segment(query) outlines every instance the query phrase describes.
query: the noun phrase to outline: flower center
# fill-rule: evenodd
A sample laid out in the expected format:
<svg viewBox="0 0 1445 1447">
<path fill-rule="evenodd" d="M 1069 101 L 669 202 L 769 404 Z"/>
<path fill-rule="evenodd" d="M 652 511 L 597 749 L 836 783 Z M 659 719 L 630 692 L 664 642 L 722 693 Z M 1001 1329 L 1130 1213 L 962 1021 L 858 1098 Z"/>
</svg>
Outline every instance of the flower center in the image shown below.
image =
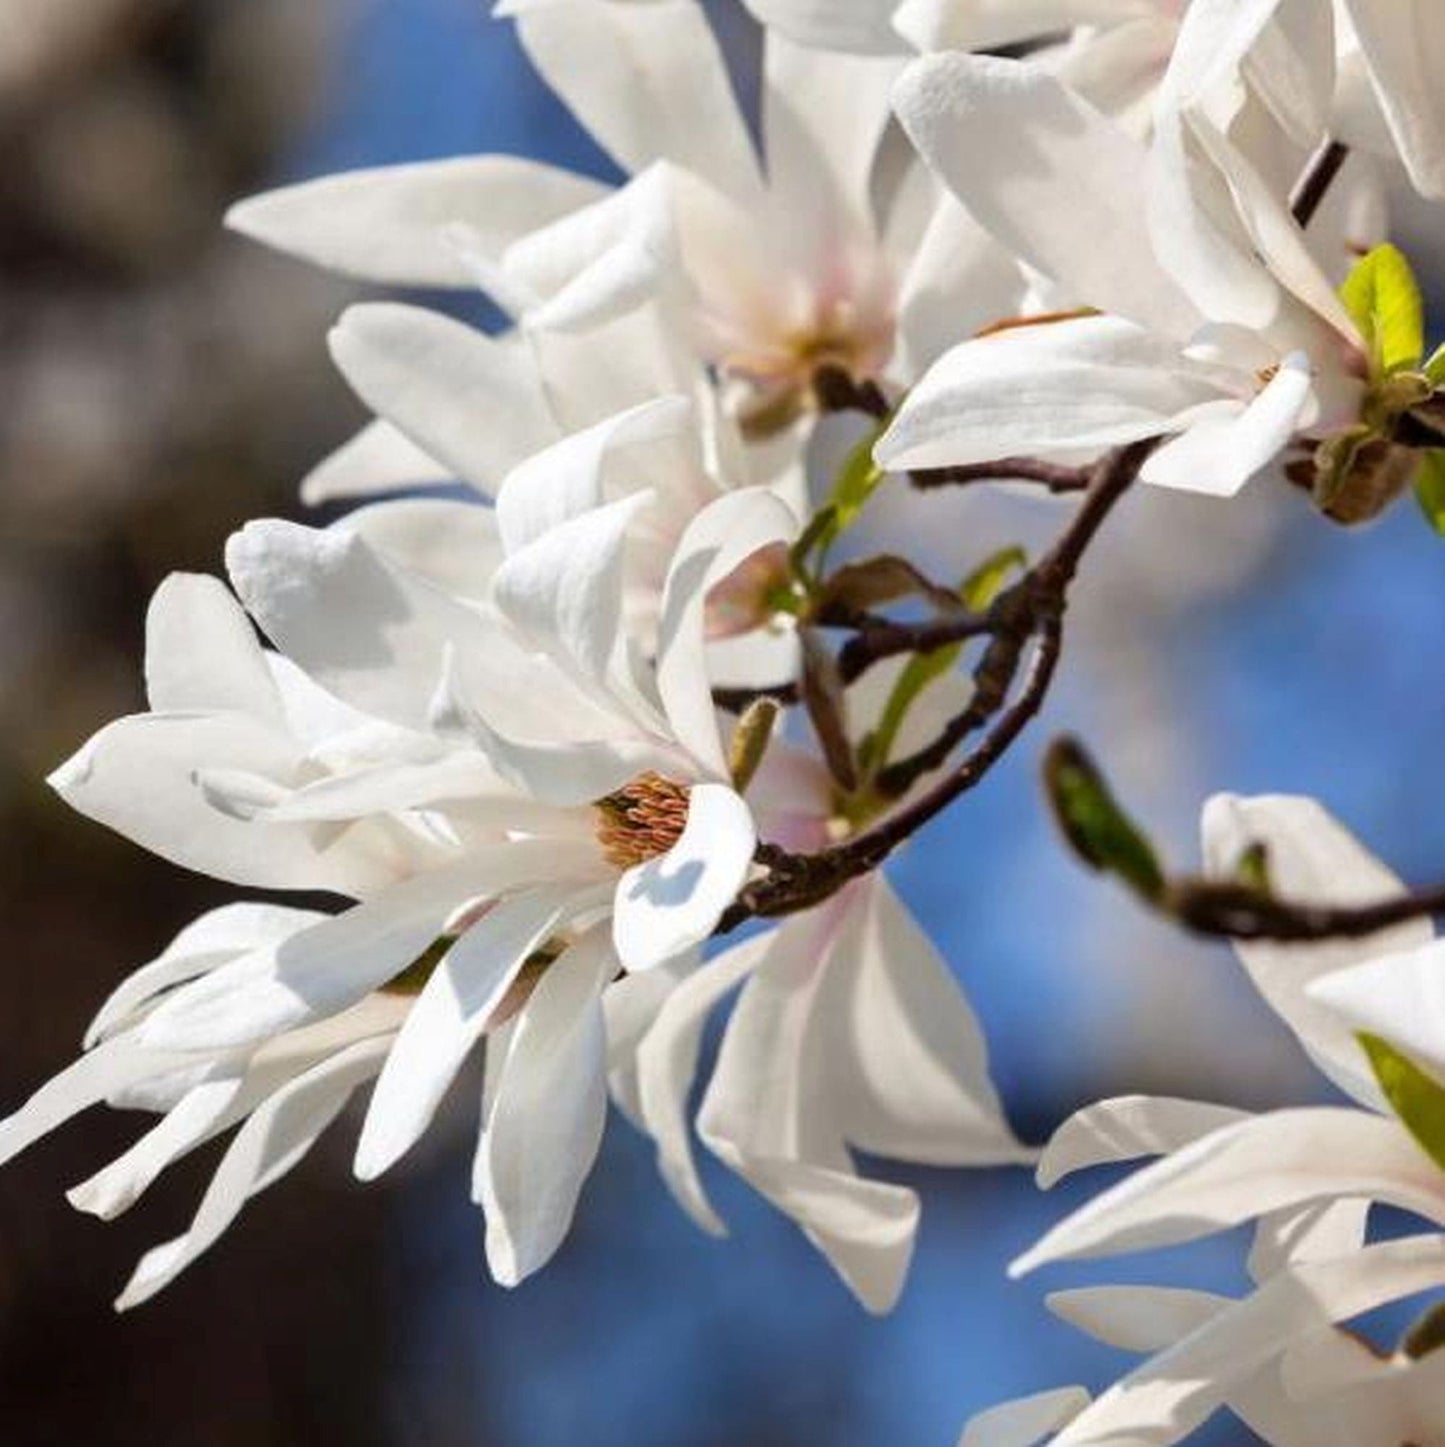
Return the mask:
<svg viewBox="0 0 1445 1447">
<path fill-rule="evenodd" d="M 689 804 L 689 790 L 684 786 L 650 771 L 596 802 L 594 806 L 598 814 L 597 837 L 607 862 L 620 869 L 627 869 L 665 853 L 678 841 L 686 824 Z"/>
</svg>

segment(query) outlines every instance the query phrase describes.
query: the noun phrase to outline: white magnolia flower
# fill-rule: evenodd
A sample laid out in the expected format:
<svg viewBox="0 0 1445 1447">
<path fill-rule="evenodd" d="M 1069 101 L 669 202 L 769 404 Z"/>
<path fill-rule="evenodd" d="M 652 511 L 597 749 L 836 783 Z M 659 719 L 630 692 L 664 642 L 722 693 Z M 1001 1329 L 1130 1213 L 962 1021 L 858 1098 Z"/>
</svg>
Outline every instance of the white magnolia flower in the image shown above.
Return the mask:
<svg viewBox="0 0 1445 1447">
<path fill-rule="evenodd" d="M 1304 430 L 1326 432 L 1356 421 L 1368 368 L 1359 332 L 1278 197 L 1234 154 L 1239 254 L 1248 251 L 1249 292 L 1228 316 L 1208 310 L 1217 277 L 1201 263 L 1188 270 L 1169 263 L 1144 221 L 1151 209 L 1151 150 L 1053 78 L 1023 63 L 950 55 L 916 62 L 897 91 L 899 114 L 922 153 L 965 205 L 1005 246 L 1059 285 L 1070 303 L 1104 312 L 1021 326 L 961 344 L 940 359 L 906 401 L 876 452 L 884 466 L 903 468 L 982 462 L 1020 453 L 1073 455 L 1159 434 L 1171 437 L 1147 462 L 1142 476 L 1158 484 L 1230 496 Z"/>
<path fill-rule="evenodd" d="M 1181 1100 L 1128 1097 L 1091 1106 L 1064 1123 L 1044 1152 L 1038 1173 L 1045 1186 L 1082 1167 L 1152 1155 L 1163 1156 L 1065 1219 L 1013 1265 L 1015 1275 L 1054 1260 L 1145 1249 L 1182 1242 L 1253 1220 L 1259 1222 L 1249 1268 L 1260 1288 L 1243 1301 L 1135 1287 L 1061 1295 L 1051 1303 L 1061 1314 L 1111 1343 L 1157 1354 L 1076 1416 L 1072 1411 L 1056 1442 L 1174 1441 L 1226 1404 L 1272 1442 L 1439 1441 L 1445 1403 L 1445 1365 L 1437 1356 L 1377 1355 L 1331 1326 L 1386 1302 L 1445 1285 L 1445 1241 L 1437 1231 L 1384 1246 L 1364 1246 L 1368 1206 L 1377 1201 L 1445 1226 L 1445 1174 L 1389 1109 L 1354 1030 L 1361 1022 L 1407 1050 L 1414 1041 L 1429 1041 L 1430 1059 L 1442 1059 L 1440 998 L 1433 985 L 1431 926 L 1414 920 L 1364 940 L 1306 946 L 1251 942 L 1236 946 L 1251 979 L 1315 1061 L 1357 1106 L 1283 1109 L 1259 1115 Z M 1348 905 L 1377 901 L 1399 890 L 1399 881 L 1311 800 L 1277 797 L 1245 800 L 1224 796 L 1210 802 L 1204 820 L 1206 861 L 1213 872 L 1229 877 L 1249 843 L 1267 846 L 1272 885 L 1282 896 Z"/>
<path fill-rule="evenodd" d="M 638 668 L 619 625 L 627 518 L 648 499 L 635 493 L 560 524 L 502 559 L 490 514 L 447 502 L 381 504 L 323 532 L 283 523 L 252 523 L 227 548 L 233 586 L 278 653 L 263 650 L 242 608 L 212 579 L 171 579 L 151 609 L 147 671 L 154 711 L 104 729 L 54 780 L 70 803 L 171 858 L 240 883 L 337 890 L 361 901 L 337 916 L 302 916 L 219 959 L 134 986 L 121 1050 L 133 1075 L 240 1067 L 322 1043 L 348 1049 L 345 1083 L 378 1076 L 357 1154 L 357 1173 L 369 1179 L 402 1155 L 424 1131 L 467 1053 L 489 1036 L 488 1105 L 473 1187 L 488 1214 L 487 1256 L 498 1279 L 512 1284 L 545 1261 L 561 1241 L 600 1138 L 607 1077 L 628 1094 L 628 1047 L 750 872 L 756 834 L 749 809 L 732 789 L 702 661 L 706 590 L 741 559 L 797 529 L 792 513 L 763 491 L 728 496 L 696 519 L 664 588 L 656 682 Z M 90 1103 L 99 1066 L 90 1055 L 11 1119 L 12 1150 L 51 1126 L 57 1099 L 68 1113 Z M 213 1239 L 219 1217 L 206 1206 L 187 1241 L 143 1268 L 148 1293 Z M 624 966 L 658 973 L 611 1008 L 603 1000 Z M 363 1043 L 345 1032 L 359 1011 L 367 1024 Z M 370 1029 L 379 991 L 386 1032 Z M 611 1056 L 603 1023 L 615 1016 Z"/>
<path fill-rule="evenodd" d="M 633 4 L 602 0 L 559 0 L 518 9 L 517 32 L 532 61 L 578 118 L 633 180 L 618 190 L 513 157 L 462 158 L 327 177 L 243 202 L 230 213 L 231 225 L 269 244 L 364 279 L 405 285 L 483 286 L 522 323 L 519 336 L 464 343 L 458 328 L 409 320 L 414 336 L 379 340 L 380 357 L 359 358 L 345 327 L 335 346 L 342 368 L 389 422 L 364 434 L 310 482 L 310 495 L 409 482 L 452 468 L 491 489 L 503 467 L 554 436 L 666 391 L 692 394 L 702 365 L 725 379 L 736 418 L 753 438 L 786 437 L 810 406 L 813 373 L 830 362 L 860 378 L 907 384 L 955 336 L 1016 308 L 1024 286 L 1016 268 L 903 151 L 891 160 L 880 153 L 899 58 L 854 56 L 804 49 L 771 32 L 765 46 L 761 160 L 734 96 L 717 42 L 696 0 Z M 449 405 L 466 455 L 420 436 L 411 412 L 410 372 L 448 370 L 455 355 L 472 394 L 469 425 L 454 387 Z"/>
</svg>

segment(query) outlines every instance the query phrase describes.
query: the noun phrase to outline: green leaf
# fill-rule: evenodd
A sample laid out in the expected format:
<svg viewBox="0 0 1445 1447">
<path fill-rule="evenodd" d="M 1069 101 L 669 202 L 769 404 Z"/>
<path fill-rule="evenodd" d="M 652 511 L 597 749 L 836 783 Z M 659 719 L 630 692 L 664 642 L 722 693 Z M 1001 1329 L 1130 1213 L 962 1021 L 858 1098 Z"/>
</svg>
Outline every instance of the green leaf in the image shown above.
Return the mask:
<svg viewBox="0 0 1445 1447">
<path fill-rule="evenodd" d="M 874 460 L 873 451 L 882 430 L 881 425 L 872 430 L 852 449 L 839 472 L 829 501 L 835 510 L 837 533 L 845 531 L 858 517 L 885 475 Z"/>
<path fill-rule="evenodd" d="M 1340 290 L 1341 299 L 1360 330 L 1370 355 L 1372 374 L 1378 376 L 1419 368 L 1424 350 L 1423 301 L 1409 262 L 1398 248 L 1387 243 L 1374 248 L 1356 263 Z"/>
<path fill-rule="evenodd" d="M 1027 555 L 1022 547 L 1014 545 L 1000 550 L 988 558 L 965 579 L 959 590 L 960 595 L 967 606 L 977 612 L 982 612 L 989 608 L 1003 589 L 1011 572 L 1023 569 L 1027 562 Z"/>
<path fill-rule="evenodd" d="M 1376 1079 L 1396 1114 L 1416 1141 L 1437 1166 L 1445 1171 L 1445 1087 L 1384 1039 L 1367 1032 L 1358 1032 L 1356 1037 L 1366 1054 Z"/>
<path fill-rule="evenodd" d="M 1236 862 L 1234 874 L 1238 882 L 1262 895 L 1268 896 L 1273 893 L 1268 846 L 1262 842 L 1256 841 L 1247 846 L 1241 853 Z"/>
<path fill-rule="evenodd" d="M 1424 371 L 1431 383 L 1438 387 L 1445 385 L 1445 345 L 1441 345 L 1432 355 L 1424 365 Z"/>
<path fill-rule="evenodd" d="M 1436 449 L 1425 452 L 1415 483 L 1415 494 L 1427 519 L 1438 534 L 1445 536 L 1445 451 Z"/>
<path fill-rule="evenodd" d="M 753 700 L 744 711 L 733 731 L 729 746 L 729 772 L 735 789 L 740 793 L 745 791 L 763 760 L 772 738 L 774 727 L 781 710 L 780 706 L 774 699 L 764 697 Z"/>
<path fill-rule="evenodd" d="M 1161 898 L 1166 880 L 1152 846 L 1118 803 L 1091 758 L 1076 741 L 1066 738 L 1054 741 L 1047 752 L 1044 765 L 1045 784 L 1054 813 L 1070 845 L 1085 863 L 1100 871 L 1116 875 L 1140 896 L 1153 902 Z"/>
</svg>

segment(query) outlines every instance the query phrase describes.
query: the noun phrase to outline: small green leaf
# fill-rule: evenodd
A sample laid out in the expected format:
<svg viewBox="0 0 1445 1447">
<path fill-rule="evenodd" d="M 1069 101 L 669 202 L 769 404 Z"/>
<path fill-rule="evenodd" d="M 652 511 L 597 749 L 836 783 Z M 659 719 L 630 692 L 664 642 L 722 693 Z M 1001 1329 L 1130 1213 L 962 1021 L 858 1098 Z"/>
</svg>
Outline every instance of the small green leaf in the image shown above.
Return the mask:
<svg viewBox="0 0 1445 1447">
<path fill-rule="evenodd" d="M 1445 345 L 1441 345 L 1424 364 L 1424 371 L 1429 380 L 1437 387 L 1445 385 Z"/>
<path fill-rule="evenodd" d="M 1425 452 L 1415 483 L 1415 494 L 1427 519 L 1438 534 L 1445 536 L 1445 449 Z"/>
<path fill-rule="evenodd" d="M 1436 1165 L 1445 1171 L 1445 1087 L 1384 1039 L 1367 1032 L 1359 1032 L 1356 1037 L 1366 1054 L 1376 1079 L 1396 1114 L 1415 1140 Z"/>
<path fill-rule="evenodd" d="M 1047 752 L 1044 765 L 1045 784 L 1054 813 L 1070 845 L 1085 863 L 1101 871 L 1114 874 L 1145 899 L 1159 900 L 1167 883 L 1152 845 L 1118 803 L 1091 758 L 1076 741 L 1066 738 L 1054 741 Z"/>
<path fill-rule="evenodd" d="M 1378 376 L 1419 368 L 1424 350 L 1423 301 L 1409 262 L 1398 248 L 1387 243 L 1373 249 L 1356 263 L 1340 290 L 1341 299 L 1360 330 L 1370 355 L 1373 375 Z"/>
<path fill-rule="evenodd" d="M 1024 569 L 1028 557 L 1022 547 L 1014 545 L 999 550 L 988 558 L 965 579 L 959 590 L 960 595 L 967 606 L 977 612 L 982 612 L 989 608 L 1003 589 L 1011 572 Z"/>
<path fill-rule="evenodd" d="M 817 547 L 825 548 L 835 535 L 835 508 L 826 505 L 812 517 L 790 549 L 789 558 L 791 568 L 794 574 L 805 582 L 810 580 L 809 556 Z"/>
</svg>

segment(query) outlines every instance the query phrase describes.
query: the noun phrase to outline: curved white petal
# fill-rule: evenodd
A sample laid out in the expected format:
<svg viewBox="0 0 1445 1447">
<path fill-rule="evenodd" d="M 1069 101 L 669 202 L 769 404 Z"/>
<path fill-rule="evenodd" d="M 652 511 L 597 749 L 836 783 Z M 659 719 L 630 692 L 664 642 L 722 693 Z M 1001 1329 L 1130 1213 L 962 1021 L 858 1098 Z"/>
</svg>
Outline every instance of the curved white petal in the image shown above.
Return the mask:
<svg viewBox="0 0 1445 1447">
<path fill-rule="evenodd" d="M 227 226 L 269 246 L 360 279 L 402 285 L 469 287 L 474 284 L 474 271 L 447 238 L 447 227 L 463 222 L 478 243 L 497 256 L 514 238 L 606 193 L 601 183 L 538 162 L 510 156 L 470 156 L 340 173 L 265 193 L 239 202 L 226 215 Z"/>
<path fill-rule="evenodd" d="M 1196 330 L 1201 315 L 1155 257 L 1140 219 L 1146 203 L 1147 154 L 1141 144 L 1036 65 L 982 56 L 940 54 L 913 63 L 895 90 L 895 106 L 903 125 L 932 168 L 978 222 L 1015 254 L 1061 285 L 1074 304 L 1090 306 L 1134 320 L 1166 336 L 1182 340 Z"/>
<path fill-rule="evenodd" d="M 495 510 L 477 503 L 437 498 L 405 498 L 360 505 L 345 515 L 337 525 L 362 536 L 369 546 L 388 561 L 456 596 L 474 601 L 485 599 L 503 552 Z"/>
<path fill-rule="evenodd" d="M 1030 1162 L 1036 1155 L 1013 1137 L 988 1073 L 987 1049 L 981 1029 L 950 970 L 880 872 L 859 888 L 845 919 L 822 988 L 819 1007 L 835 1058 L 835 1111 L 850 1145 L 874 1154 L 935 1165 L 969 1165 Z"/>
<path fill-rule="evenodd" d="M 748 8 L 759 22 L 801 44 L 824 50 L 872 54 L 902 51 L 901 43 L 890 22 L 895 0 L 744 0 Z"/>
<path fill-rule="evenodd" d="M 1265 844 L 1273 887 L 1282 898 L 1347 906 L 1371 903 L 1402 893 L 1402 882 L 1315 801 L 1304 797 L 1219 795 L 1207 801 L 1201 822 L 1206 870 L 1221 877 L 1232 875 L 1244 850 L 1255 842 Z M 1234 948 L 1256 988 L 1297 1037 L 1318 1067 L 1352 1097 L 1371 1108 L 1384 1108 L 1381 1093 L 1348 1024 L 1310 996 L 1313 982 L 1345 967 L 1378 956 L 1425 947 L 1434 936 L 1430 921 L 1420 918 L 1364 939 L 1335 941 L 1312 945 L 1285 945 L 1268 942 L 1237 942 Z"/>
<path fill-rule="evenodd" d="M 1371 960 L 1321 975 L 1305 985 L 1304 992 L 1309 1001 L 1328 1010 L 1352 1031 L 1365 1031 L 1381 1036 L 1437 1073 L 1445 1072 L 1445 941 L 1434 939 L 1416 949 Z"/>
<path fill-rule="evenodd" d="M 702 1032 L 712 1008 L 755 969 L 772 943 L 771 935 L 763 934 L 726 950 L 682 982 L 668 997 L 638 1049 L 638 1100 L 642 1125 L 655 1142 L 660 1173 L 680 1205 L 704 1231 L 721 1237 L 727 1230 L 707 1198 L 697 1170 L 691 1144 L 687 1107 L 698 1061 Z M 654 971 L 636 978 L 653 978 Z"/>
<path fill-rule="evenodd" d="M 327 918 L 317 911 L 250 902 L 238 902 L 204 913 L 184 927 L 155 959 L 137 969 L 112 991 L 88 1026 L 83 1044 L 88 1049 L 127 1022 L 149 1000 L 169 988 L 269 941 L 279 941 Z"/>
<path fill-rule="evenodd" d="M 374 419 L 311 469 L 300 482 L 300 500 L 313 507 L 335 499 L 371 496 L 418 486 L 443 484 L 451 479 L 453 471 L 419 448 L 408 436 L 382 419 Z"/>
<path fill-rule="evenodd" d="M 260 947 L 171 994 L 143 1023 L 140 1034 L 148 1044 L 193 1049 L 219 1048 L 260 1039 L 346 1008 L 408 967 L 440 936 L 449 917 L 460 904 L 575 872 L 582 878 L 594 864 L 595 848 L 585 843 L 539 839 L 474 848 L 464 862 L 406 880 L 323 922 L 273 945 Z"/>
<path fill-rule="evenodd" d="M 717 725 L 704 647 L 707 591 L 758 550 L 776 542 L 791 543 L 800 528 L 797 520 L 785 503 L 762 488 L 724 494 L 701 511 L 689 525 L 677 547 L 664 587 L 659 628 L 657 684 L 674 735 L 706 770 L 718 778 L 727 778 L 727 763 Z"/>
<path fill-rule="evenodd" d="M 613 913 L 613 941 L 625 968 L 645 971 L 706 940 L 726 909 L 735 899 L 749 873 L 758 837 L 747 803 L 727 785 L 700 783 L 691 789 L 684 832 L 668 852 L 626 871 L 618 882 Z"/>
<path fill-rule="evenodd" d="M 1135 1286 L 1104 1286 L 1051 1293 L 1045 1300 L 1050 1312 L 1101 1342 L 1134 1353 L 1151 1353 L 1172 1345 L 1234 1303 L 1232 1298 L 1209 1292 L 1172 1288 Z"/>
<path fill-rule="evenodd" d="M 700 952 L 693 952 L 650 972 L 625 973 L 609 985 L 602 998 L 607 1040 L 609 1094 L 616 1105 L 639 1130 L 648 1130 L 643 1120 L 639 1057 L 642 1044 L 656 1023 L 663 1008 L 673 991 L 700 968 Z"/>
<path fill-rule="evenodd" d="M 1046 1190 L 1071 1173 L 1098 1165 L 1125 1161 L 1148 1155 L 1166 1155 L 1218 1129 L 1250 1119 L 1249 1113 L 1235 1108 L 1174 1098 L 1136 1095 L 1107 1100 L 1085 1107 L 1068 1118 L 1055 1132 L 1043 1151 L 1036 1173 L 1039 1186 Z"/>
<path fill-rule="evenodd" d="M 225 585 L 211 576 L 175 573 L 164 580 L 151 598 L 146 619 L 146 686 L 149 705 L 155 712 L 228 711 L 277 725 L 283 720 L 280 698 L 253 627 Z"/>
<path fill-rule="evenodd" d="M 757 161 L 730 84 L 724 59 L 702 8 L 693 0 L 659 0 L 648 5 L 597 4 L 590 0 L 564 0 L 518 14 L 518 34 L 532 62 L 570 110 L 624 169 L 636 173 L 657 159 L 670 160 L 740 198 L 754 195 L 758 186 Z"/>
<path fill-rule="evenodd" d="M 567 885 L 526 891 L 496 904 L 448 949 L 412 1006 L 377 1081 L 357 1147 L 354 1169 L 359 1179 L 371 1180 L 393 1165 L 425 1132 L 458 1070 L 479 1039 L 524 963 L 558 927 L 574 891 Z"/>
<path fill-rule="evenodd" d="M 1090 1394 L 1082 1387 L 1074 1386 L 1049 1390 L 1000 1404 L 975 1415 L 966 1424 L 958 1447 L 1034 1447 L 1073 1419 L 1090 1402 Z"/>
<path fill-rule="evenodd" d="M 556 427 L 531 352 L 517 336 L 494 338 L 442 314 L 415 306 L 379 302 L 350 306 L 328 335 L 332 359 L 360 398 L 424 452 L 486 496 L 493 495 L 510 466 L 555 437 Z"/>
<path fill-rule="evenodd" d="M 1297 353 L 1284 361 L 1268 384 L 1248 405 L 1234 404 L 1217 415 L 1204 416 L 1145 460 L 1141 480 L 1157 485 L 1223 497 L 1234 496 L 1250 478 L 1274 461 L 1292 441 L 1313 398 L 1309 360 Z"/>
<path fill-rule="evenodd" d="M 274 729 L 237 714 L 151 714 L 126 717 L 107 726 L 50 776 L 50 784 L 73 808 L 174 863 L 236 884 L 284 890 L 313 889 L 351 893 L 394 880 L 401 862 L 373 833 L 321 837 L 304 825 L 257 825 L 217 810 L 198 783 L 199 775 L 218 767 L 240 771 L 282 790 L 297 779 L 304 755 L 301 747 Z"/>
<path fill-rule="evenodd" d="M 874 450 L 879 464 L 892 470 L 968 464 L 1021 454 L 1078 449 L 1098 449 L 1186 427 L 1194 411 L 1219 399 L 1218 387 L 1197 369 L 1190 368 L 1173 345 L 1114 316 L 1085 318 L 1017 328 L 961 343 L 938 359 L 906 399 Z"/>
<path fill-rule="evenodd" d="M 144 1302 L 165 1286 L 220 1237 L 250 1198 L 282 1177 L 304 1157 L 321 1133 L 337 1118 L 355 1088 L 377 1072 L 390 1042 L 386 1037 L 358 1042 L 304 1073 L 277 1092 L 250 1116 L 223 1157 L 187 1232 L 145 1253 L 115 1306 L 123 1311 Z"/>
<path fill-rule="evenodd" d="M 1445 1225 L 1445 1179 L 1397 1121 L 1350 1109 L 1304 1108 L 1277 1111 L 1223 1128 L 1141 1170 L 1094 1199 L 1053 1228 L 1009 1267 L 1017 1277 L 1048 1262 L 1176 1244 L 1220 1231 L 1271 1211 L 1342 1197 L 1363 1197 L 1400 1207 Z"/>
<path fill-rule="evenodd" d="M 557 1249 L 570 1226 L 580 1191 L 600 1144 L 606 1110 L 606 1046 L 600 994 L 618 966 L 603 925 L 588 932 L 545 971 L 517 1022 L 478 1153 L 480 1196 L 486 1216 L 486 1252 L 492 1274 L 502 1285 L 513 1286 L 547 1262 Z"/>
<path fill-rule="evenodd" d="M 1445 1240 L 1433 1234 L 1375 1245 L 1343 1259 L 1303 1266 L 1276 1277 L 1251 1296 L 1221 1312 L 1177 1344 L 1122 1378 L 1071 1422 L 1055 1439 L 1055 1447 L 1106 1447 L 1123 1442 L 1163 1443 L 1180 1440 L 1226 1402 L 1234 1388 L 1301 1334 L 1330 1321 L 1344 1321 L 1385 1303 L 1445 1283 Z"/>
</svg>

